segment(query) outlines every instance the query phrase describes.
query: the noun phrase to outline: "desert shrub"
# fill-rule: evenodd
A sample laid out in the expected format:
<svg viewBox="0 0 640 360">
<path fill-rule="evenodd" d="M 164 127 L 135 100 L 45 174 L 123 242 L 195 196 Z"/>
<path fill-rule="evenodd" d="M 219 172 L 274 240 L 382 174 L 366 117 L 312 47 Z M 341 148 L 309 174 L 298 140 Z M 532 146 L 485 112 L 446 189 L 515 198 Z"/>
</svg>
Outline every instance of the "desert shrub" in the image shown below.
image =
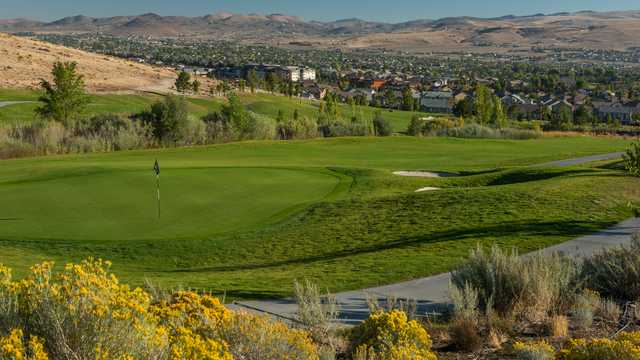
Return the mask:
<svg viewBox="0 0 640 360">
<path fill-rule="evenodd" d="M 640 333 L 623 333 L 619 335 L 614 339 L 597 339 L 587 340 L 583 339 L 571 340 L 566 348 L 560 351 L 557 357 L 560 360 L 636 360 L 640 359 Z"/>
<path fill-rule="evenodd" d="M 303 328 L 310 332 L 314 340 L 318 343 L 324 343 L 330 339 L 330 332 L 333 321 L 337 318 L 338 312 L 337 305 L 334 297 L 329 294 L 323 297 L 320 293 L 318 286 L 307 280 L 302 283 L 296 281 L 294 284 L 295 293 L 295 297 L 298 307 L 297 318 Z"/>
<path fill-rule="evenodd" d="M 450 327 L 449 332 L 454 345 L 458 350 L 462 351 L 473 352 L 479 350 L 482 345 L 482 339 L 479 333 L 479 331 L 477 319 L 469 319 L 462 317 L 455 317 Z"/>
<path fill-rule="evenodd" d="M 546 256 L 538 254 L 526 257 L 520 257 L 516 251 L 506 252 L 495 246 L 488 253 L 479 246 L 470 253 L 470 258 L 460 265 L 452 274 L 452 284 L 459 289 L 463 289 L 468 286 L 474 288 L 478 293 L 480 309 L 486 312 L 496 311 L 503 316 L 518 310 L 524 311 L 524 315 L 531 320 L 543 320 L 558 307 L 561 305 L 572 288 L 571 283 L 574 277 L 575 265 L 572 261 L 558 255 L 552 255 Z"/>
<path fill-rule="evenodd" d="M 574 323 L 581 329 L 588 329 L 593 324 L 594 316 L 599 307 L 602 300 L 601 299 L 598 293 L 590 290 L 585 290 L 584 292 L 576 296 L 572 311 Z"/>
<path fill-rule="evenodd" d="M 251 112 L 250 114 L 255 120 L 255 124 L 253 128 L 253 133 L 247 136 L 253 140 L 272 140 L 276 138 L 276 124 L 274 120 L 266 116 L 258 114 Z"/>
<path fill-rule="evenodd" d="M 463 138 L 474 138 L 497 139 L 505 139 L 522 140 L 539 138 L 543 136 L 542 132 L 533 130 L 509 128 L 499 129 L 492 128 L 476 124 L 468 124 L 461 127 L 454 127 L 441 130 L 437 133 L 440 136 L 445 136 Z"/>
<path fill-rule="evenodd" d="M 220 332 L 220 336 L 229 346 L 229 350 L 233 355 L 235 359 L 256 360 L 278 360 L 282 359 L 301 360 L 319 360 L 318 351 L 307 332 L 302 330 L 291 329 L 283 323 L 274 321 L 268 317 L 239 312 L 232 315 L 229 321 L 225 323 Z"/>
<path fill-rule="evenodd" d="M 551 317 L 548 321 L 547 326 L 549 335 L 555 338 L 564 338 L 568 337 L 569 333 L 569 322 L 567 317 L 562 315 L 557 315 Z"/>
<path fill-rule="evenodd" d="M 502 349 L 503 344 L 507 342 L 508 340 L 507 336 L 498 330 L 494 329 L 491 329 L 488 336 L 487 341 L 488 345 L 492 348 L 498 350 Z"/>
<path fill-rule="evenodd" d="M 207 143 L 207 131 L 206 126 L 204 122 L 198 119 L 189 116 L 184 126 L 180 130 L 181 132 L 178 143 L 180 145 L 202 145 Z"/>
<path fill-rule="evenodd" d="M 206 128 L 207 137 L 210 142 L 216 143 L 220 143 L 233 141 L 237 138 L 236 133 L 230 119 L 224 117 L 218 112 L 214 112 L 204 116 L 202 119 L 205 124 Z"/>
<path fill-rule="evenodd" d="M 455 286 L 450 286 L 450 297 L 452 301 L 454 313 L 455 317 L 464 319 L 477 324 L 479 316 L 478 307 L 478 291 L 468 283 L 465 283 L 463 287 L 459 288 Z"/>
<path fill-rule="evenodd" d="M 515 354 L 519 360 L 550 360 L 554 359 L 555 350 L 550 344 L 545 341 L 540 341 L 538 342 L 531 342 L 529 343 L 517 342 L 513 345 L 513 349 Z"/>
<path fill-rule="evenodd" d="M 415 320 L 409 321 L 403 312 L 395 310 L 390 312 L 379 312 L 372 314 L 361 324 L 353 329 L 351 337 L 351 351 L 354 356 L 362 358 L 387 360 L 414 359 L 435 360 L 436 356 L 431 351 L 431 339 L 426 330 Z"/>
<path fill-rule="evenodd" d="M 357 136 L 365 136 L 370 135 L 370 131 L 369 127 L 364 124 L 357 122 L 353 122 L 333 121 L 331 122 L 325 122 L 319 124 L 318 130 L 322 135 L 324 137 L 334 137 Z"/>
<path fill-rule="evenodd" d="M 634 234 L 631 246 L 623 246 L 618 248 L 605 250 L 584 261 L 580 274 L 580 278 L 587 288 L 592 289 L 596 291 L 605 297 L 623 301 L 634 301 L 640 298 L 640 238 L 638 234 Z"/>
<path fill-rule="evenodd" d="M 318 137 L 318 125 L 316 121 L 305 117 L 306 118 L 288 120 L 278 123 L 276 129 L 277 137 L 282 140 L 308 139 Z"/>
<path fill-rule="evenodd" d="M 622 312 L 621 308 L 615 301 L 608 299 L 602 299 L 598 309 L 598 314 L 605 320 L 611 323 L 617 324 L 620 319 Z"/>
<path fill-rule="evenodd" d="M 416 299 L 409 299 L 399 298 L 393 295 L 388 295 L 383 298 L 367 292 L 366 297 L 367 304 L 370 313 L 374 313 L 380 311 L 389 312 L 394 310 L 398 310 L 404 312 L 410 320 L 416 319 L 418 304 Z"/>
</svg>

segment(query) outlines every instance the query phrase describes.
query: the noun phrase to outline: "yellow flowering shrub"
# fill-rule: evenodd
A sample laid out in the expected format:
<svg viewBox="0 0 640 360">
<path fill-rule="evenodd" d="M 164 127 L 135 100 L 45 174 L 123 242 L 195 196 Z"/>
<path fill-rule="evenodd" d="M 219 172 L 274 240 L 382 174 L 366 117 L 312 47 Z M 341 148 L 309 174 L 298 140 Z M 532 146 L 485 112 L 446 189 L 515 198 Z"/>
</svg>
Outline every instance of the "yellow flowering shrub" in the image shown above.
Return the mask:
<svg viewBox="0 0 640 360">
<path fill-rule="evenodd" d="M 54 274 L 52 262 L 46 262 L 32 267 L 30 275 L 9 285 L 18 300 L 18 314 L 21 321 L 29 324 L 33 333 L 44 339 L 49 353 L 54 358 L 86 358 L 125 359 L 129 357 L 153 359 L 159 357 L 167 345 L 167 334 L 159 331 L 155 319 L 147 314 L 151 299 L 147 293 L 140 289 L 130 289 L 129 286 L 120 284 L 117 278 L 109 272 L 110 262 L 90 259 L 78 264 L 69 264 L 61 271 Z"/>
<path fill-rule="evenodd" d="M 570 341 L 569 345 L 558 354 L 557 359 L 562 360 L 640 360 L 640 331 L 633 333 L 622 333 L 615 339 L 594 339 L 590 340 L 580 339 Z"/>
<path fill-rule="evenodd" d="M 292 329 L 285 324 L 267 317 L 243 312 L 238 312 L 233 314 L 229 322 L 225 323 L 220 333 L 222 338 L 229 344 L 230 351 L 236 359 L 255 360 L 278 360 L 282 359 L 293 360 L 315 360 L 319 359 L 317 347 L 312 341 L 308 332 L 297 329 Z"/>
<path fill-rule="evenodd" d="M 48 360 L 49 358 L 44 348 L 44 345 L 40 339 L 36 337 L 31 337 L 26 345 L 23 342 L 23 330 L 15 329 L 6 337 L 0 337 L 0 360 Z"/>
<path fill-rule="evenodd" d="M 194 359 L 201 360 L 233 360 L 232 355 L 228 352 L 226 343 L 210 339 L 206 339 L 184 327 L 180 327 L 175 330 L 175 335 L 171 337 L 171 341 L 170 360 L 190 360 Z"/>
<path fill-rule="evenodd" d="M 514 353 L 517 355 L 518 359 L 525 360 L 542 360 L 547 359 L 549 360 L 554 359 L 555 349 L 547 342 L 543 340 L 542 341 L 532 342 L 527 343 L 521 342 L 516 342 L 513 346 Z"/>
<path fill-rule="evenodd" d="M 214 329 L 219 327 L 224 323 L 229 321 L 231 317 L 231 311 L 221 304 L 217 298 L 207 295 L 200 295 L 193 292 L 180 291 L 175 293 L 170 296 L 169 300 L 164 300 L 154 305 L 150 308 L 151 313 L 172 327 L 186 327 L 192 329 Z"/>
<path fill-rule="evenodd" d="M 360 325 L 354 329 L 352 337 L 352 347 L 357 355 L 366 354 L 366 359 L 395 360 L 411 359 L 416 360 L 433 360 L 437 358 L 431 351 L 432 341 L 426 330 L 415 320 L 409 321 L 405 313 L 398 310 L 388 312 L 380 311 L 372 314 Z"/>
<path fill-rule="evenodd" d="M 32 267 L 29 275 L 21 280 L 12 280 L 10 269 L 0 266 L 0 334 L 11 333 L 5 338 L 0 338 L 0 360 L 92 359 L 99 360 L 230 360 L 234 359 L 255 360 L 319 360 L 318 350 L 306 331 L 293 329 L 281 322 L 273 321 L 267 317 L 232 312 L 215 297 L 184 291 L 173 293 L 165 298 L 155 299 L 144 290 L 121 284 L 110 271 L 111 264 L 106 261 L 89 259 L 78 264 L 68 264 L 59 271 L 54 271 L 54 263 L 46 262 Z M 29 333 L 25 334 L 15 329 L 29 329 Z"/>
</svg>

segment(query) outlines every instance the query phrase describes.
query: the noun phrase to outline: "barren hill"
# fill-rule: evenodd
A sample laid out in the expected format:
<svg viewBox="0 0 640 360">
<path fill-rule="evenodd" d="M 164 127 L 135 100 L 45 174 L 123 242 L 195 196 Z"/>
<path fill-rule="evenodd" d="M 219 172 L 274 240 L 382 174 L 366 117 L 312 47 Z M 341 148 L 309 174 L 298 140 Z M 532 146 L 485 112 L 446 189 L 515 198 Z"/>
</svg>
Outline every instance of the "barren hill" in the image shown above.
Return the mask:
<svg viewBox="0 0 640 360">
<path fill-rule="evenodd" d="M 508 51 L 512 49 L 529 49 L 533 47 L 564 47 L 620 50 L 640 46 L 640 11 L 604 12 L 583 11 L 574 13 L 538 14 L 527 16 L 516 16 L 510 15 L 489 19 L 466 17 L 447 18 L 436 20 L 417 20 L 394 24 L 348 19 L 330 22 L 306 21 L 296 17 L 279 14 L 266 15 L 221 13 L 199 17 L 165 16 L 150 14 L 104 18 L 94 18 L 78 15 L 47 23 L 21 19 L 0 20 L 0 32 L 68 33 L 97 32 L 119 36 L 164 37 L 178 37 L 184 39 L 217 39 L 255 43 L 287 44 L 303 41 L 319 46 L 335 46 L 347 48 L 386 48 L 420 52 L 429 51 Z"/>
<path fill-rule="evenodd" d="M 0 87 L 19 88 L 36 88 L 39 84 L 39 79 L 49 79 L 52 66 L 55 61 L 72 61 L 77 62 L 79 71 L 84 75 L 88 90 L 93 92 L 146 90 L 163 91 L 170 89 L 175 78 L 175 73 L 171 70 L 149 66 L 102 55 L 95 54 L 20 37 L 0 33 Z"/>
</svg>

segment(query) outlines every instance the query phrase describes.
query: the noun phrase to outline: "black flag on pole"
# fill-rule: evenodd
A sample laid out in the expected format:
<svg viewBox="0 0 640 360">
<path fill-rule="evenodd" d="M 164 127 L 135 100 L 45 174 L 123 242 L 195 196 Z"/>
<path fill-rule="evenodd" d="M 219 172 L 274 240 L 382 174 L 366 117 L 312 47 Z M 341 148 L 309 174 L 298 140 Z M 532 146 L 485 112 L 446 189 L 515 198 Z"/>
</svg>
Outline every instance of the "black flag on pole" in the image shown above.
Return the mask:
<svg viewBox="0 0 640 360">
<path fill-rule="evenodd" d="M 160 177 L 159 179 L 160 172 L 160 168 L 158 160 L 156 159 L 153 169 L 156 175 L 157 181 L 157 204 L 158 214 L 158 218 L 159 220 L 161 215 L 160 198 Z"/>
</svg>

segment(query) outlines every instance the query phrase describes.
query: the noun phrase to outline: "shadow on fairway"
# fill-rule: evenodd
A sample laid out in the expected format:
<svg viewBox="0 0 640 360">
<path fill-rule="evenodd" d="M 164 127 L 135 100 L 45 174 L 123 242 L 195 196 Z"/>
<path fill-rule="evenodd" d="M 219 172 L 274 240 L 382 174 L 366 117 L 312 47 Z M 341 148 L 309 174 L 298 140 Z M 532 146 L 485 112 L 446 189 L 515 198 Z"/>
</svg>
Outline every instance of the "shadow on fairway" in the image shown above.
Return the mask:
<svg viewBox="0 0 640 360">
<path fill-rule="evenodd" d="M 512 222 L 489 226 L 466 229 L 460 229 L 431 233 L 416 237 L 405 238 L 380 244 L 319 255 L 261 264 L 248 264 L 232 266 L 222 266 L 188 269 L 165 270 L 167 273 L 226 272 L 248 270 L 253 270 L 292 265 L 302 265 L 317 262 L 330 261 L 348 257 L 374 253 L 392 249 L 399 249 L 447 241 L 466 240 L 470 239 L 491 237 L 497 239 L 504 237 L 511 237 L 516 235 L 522 237 L 537 237 L 554 236 L 573 237 L 593 233 L 600 229 L 610 227 L 612 223 L 577 221 L 558 221 L 556 222 Z"/>
</svg>

